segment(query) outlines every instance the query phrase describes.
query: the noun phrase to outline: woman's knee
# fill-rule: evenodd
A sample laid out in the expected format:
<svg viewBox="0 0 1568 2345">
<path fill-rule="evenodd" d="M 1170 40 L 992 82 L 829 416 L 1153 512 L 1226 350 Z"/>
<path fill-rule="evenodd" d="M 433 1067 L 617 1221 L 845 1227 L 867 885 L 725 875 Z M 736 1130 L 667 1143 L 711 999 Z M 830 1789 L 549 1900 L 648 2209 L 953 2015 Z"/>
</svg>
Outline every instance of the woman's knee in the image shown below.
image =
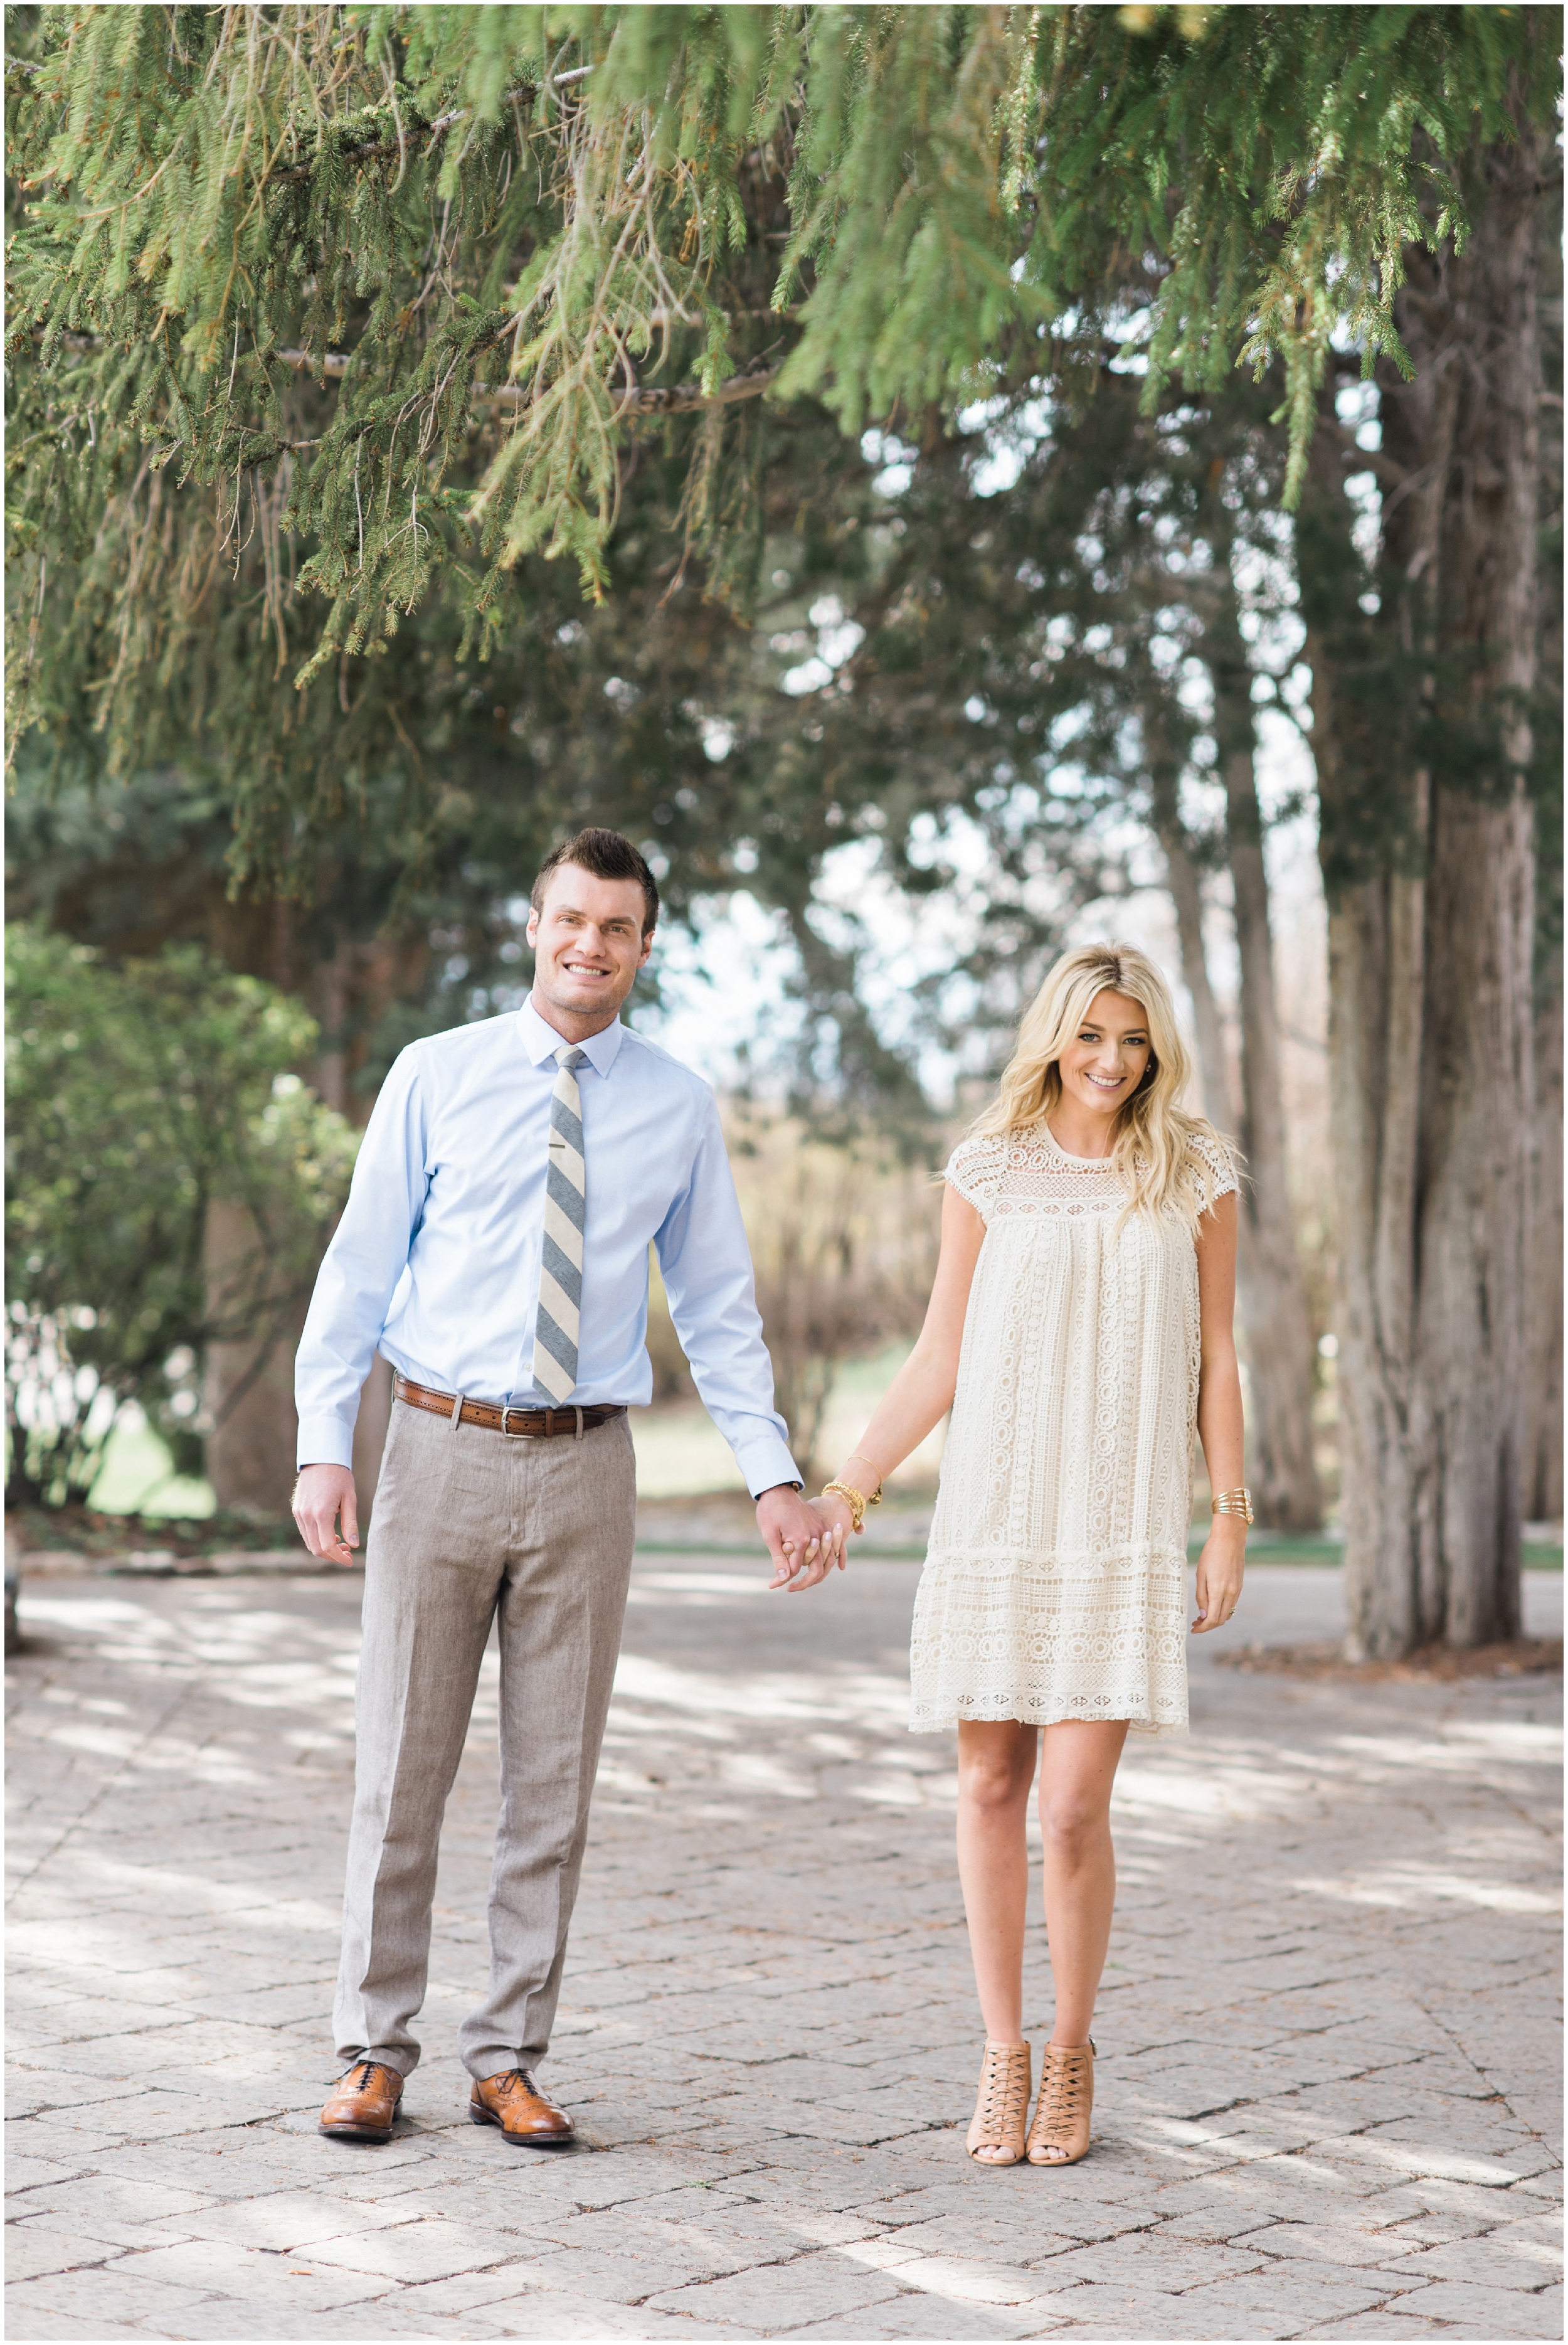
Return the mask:
<svg viewBox="0 0 1568 2345">
<path fill-rule="evenodd" d="M 1068 1785 L 1042 1787 L 1040 1808 L 1041 1832 L 1047 1845 L 1060 1854 L 1080 1855 L 1108 1839 L 1108 1802 L 1097 1792 Z"/>
<path fill-rule="evenodd" d="M 1027 1815 L 1029 1785 L 1027 1781 L 1020 1782 L 1014 1774 L 1002 1771 L 979 1768 L 966 1771 L 960 1781 L 961 1798 L 966 1806 L 981 1814 L 1000 1816 L 1017 1812 Z"/>
<path fill-rule="evenodd" d="M 1033 1780 L 1036 1759 L 1035 1737 L 992 1734 L 961 1736 L 959 1754 L 959 1785 L 961 1801 L 982 1812 L 1000 1813 L 1026 1806 Z"/>
</svg>

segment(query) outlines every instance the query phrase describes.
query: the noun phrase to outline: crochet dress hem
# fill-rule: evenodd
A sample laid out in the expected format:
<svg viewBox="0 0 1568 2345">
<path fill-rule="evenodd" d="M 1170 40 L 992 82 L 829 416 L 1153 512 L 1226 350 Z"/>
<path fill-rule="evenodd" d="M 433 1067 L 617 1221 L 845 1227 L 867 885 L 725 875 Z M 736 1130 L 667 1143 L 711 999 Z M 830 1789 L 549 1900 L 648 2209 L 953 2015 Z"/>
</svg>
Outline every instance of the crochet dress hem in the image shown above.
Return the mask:
<svg viewBox="0 0 1568 2345">
<path fill-rule="evenodd" d="M 1161 1721 L 1130 1714 L 1125 1706 L 1087 1715 L 1082 1701 L 1065 1705 L 1042 1698 L 1037 1705 L 1030 1697 L 1017 1695 L 992 1697 L 960 1697 L 941 1706 L 913 1705 L 908 1731 L 918 1734 L 953 1731 L 962 1722 L 1016 1722 L 1038 1728 L 1066 1722 L 1127 1722 L 1129 1734 L 1147 1739 L 1190 1739 L 1188 1721 Z"/>
</svg>

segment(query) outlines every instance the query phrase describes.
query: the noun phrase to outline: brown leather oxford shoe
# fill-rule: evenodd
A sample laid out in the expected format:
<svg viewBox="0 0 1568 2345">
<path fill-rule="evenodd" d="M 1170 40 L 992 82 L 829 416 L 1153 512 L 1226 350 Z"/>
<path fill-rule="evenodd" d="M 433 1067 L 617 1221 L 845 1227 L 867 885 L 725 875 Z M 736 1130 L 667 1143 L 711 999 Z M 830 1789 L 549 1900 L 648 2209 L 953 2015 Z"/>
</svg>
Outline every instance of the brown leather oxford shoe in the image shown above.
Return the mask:
<svg viewBox="0 0 1568 2345">
<path fill-rule="evenodd" d="M 404 2077 L 385 2065 L 368 2058 L 346 2072 L 322 2109 L 319 2131 L 331 2137 L 380 2142 L 389 2139 L 403 2090 Z"/>
<path fill-rule="evenodd" d="M 540 2095 L 529 2072 L 515 2068 L 473 2083 L 468 2112 L 473 2124 L 500 2126 L 506 2140 L 515 2145 L 548 2148 L 571 2146 L 575 2135 L 572 2117 Z"/>
</svg>

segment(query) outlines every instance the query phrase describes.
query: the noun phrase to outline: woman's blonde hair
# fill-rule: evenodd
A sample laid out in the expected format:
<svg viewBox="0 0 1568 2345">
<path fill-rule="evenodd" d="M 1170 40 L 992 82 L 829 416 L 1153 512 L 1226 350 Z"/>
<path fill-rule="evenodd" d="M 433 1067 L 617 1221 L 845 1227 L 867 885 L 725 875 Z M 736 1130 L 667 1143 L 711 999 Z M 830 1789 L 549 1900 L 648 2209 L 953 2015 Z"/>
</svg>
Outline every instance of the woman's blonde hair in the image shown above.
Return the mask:
<svg viewBox="0 0 1568 2345">
<path fill-rule="evenodd" d="M 1172 1207 L 1195 1223 L 1206 1202 L 1202 1162 L 1194 1161 L 1194 1142 L 1206 1142 L 1223 1163 L 1233 1153 L 1208 1122 L 1187 1112 L 1180 1104 L 1191 1071 L 1168 987 L 1149 957 L 1129 945 L 1108 942 L 1081 946 L 1064 954 L 1054 965 L 1021 1022 L 1014 1052 L 1002 1075 L 997 1100 L 974 1128 L 977 1133 L 1007 1136 L 1027 1133 L 1047 1122 L 1062 1096 L 1059 1055 L 1087 1020 L 1092 1000 L 1102 991 L 1114 991 L 1138 1003 L 1147 1020 L 1152 1054 L 1144 1079 L 1120 1112 L 1113 1159 L 1129 1194 L 1129 1210 L 1157 1213 Z"/>
</svg>

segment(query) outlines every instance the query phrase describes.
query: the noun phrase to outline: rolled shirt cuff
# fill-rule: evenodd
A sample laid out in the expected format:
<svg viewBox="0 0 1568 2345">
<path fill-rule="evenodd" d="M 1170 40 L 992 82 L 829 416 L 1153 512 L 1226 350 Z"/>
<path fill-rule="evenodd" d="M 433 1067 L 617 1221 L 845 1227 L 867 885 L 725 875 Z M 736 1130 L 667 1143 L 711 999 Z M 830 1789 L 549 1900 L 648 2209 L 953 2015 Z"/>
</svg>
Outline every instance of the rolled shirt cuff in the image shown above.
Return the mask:
<svg viewBox="0 0 1568 2345">
<path fill-rule="evenodd" d="M 309 1465 L 327 1464 L 352 1467 L 354 1427 L 333 1414 L 299 1417 L 297 1447 L 297 1467 L 301 1469 Z"/>
<path fill-rule="evenodd" d="M 759 1497 L 765 1490 L 782 1484 L 802 1484 L 804 1479 L 786 1445 L 778 1436 L 764 1432 L 734 1447 L 738 1464 L 753 1498 Z"/>
</svg>

